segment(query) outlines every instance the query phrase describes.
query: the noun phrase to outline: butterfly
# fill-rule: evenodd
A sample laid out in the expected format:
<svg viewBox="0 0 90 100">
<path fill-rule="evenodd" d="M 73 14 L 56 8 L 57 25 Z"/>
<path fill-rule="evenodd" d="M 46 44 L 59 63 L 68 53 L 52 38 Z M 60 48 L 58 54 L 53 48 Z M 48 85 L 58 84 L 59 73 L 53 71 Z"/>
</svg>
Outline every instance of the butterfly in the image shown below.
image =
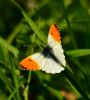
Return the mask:
<svg viewBox="0 0 90 100">
<path fill-rule="evenodd" d="M 25 69 L 28 70 L 32 71 L 39 70 L 45 71 L 47 73 L 53 73 L 51 74 L 59 73 L 64 70 L 64 67 L 66 64 L 64 53 L 61 43 L 61 39 L 60 32 L 56 24 L 52 24 L 49 31 L 48 38 L 48 43 L 46 47 L 41 51 L 43 52 L 38 52 L 29 56 L 25 58 L 20 62 L 20 66 Z"/>
</svg>

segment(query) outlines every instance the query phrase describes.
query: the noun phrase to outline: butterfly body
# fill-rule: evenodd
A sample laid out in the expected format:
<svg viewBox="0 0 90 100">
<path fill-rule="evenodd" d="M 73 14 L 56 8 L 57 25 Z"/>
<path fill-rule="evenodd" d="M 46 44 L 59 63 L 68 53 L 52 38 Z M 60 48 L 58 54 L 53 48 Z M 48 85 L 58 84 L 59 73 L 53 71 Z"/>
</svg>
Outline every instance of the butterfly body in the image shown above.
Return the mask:
<svg viewBox="0 0 90 100">
<path fill-rule="evenodd" d="M 49 55 L 52 51 L 52 48 L 48 45 L 45 47 L 44 48 L 42 52 L 43 55 L 45 56 Z"/>
<path fill-rule="evenodd" d="M 53 73 L 51 74 L 59 73 L 64 70 L 64 69 L 63 65 L 64 67 L 66 63 L 65 58 L 61 44 L 61 39 L 59 30 L 57 26 L 55 25 L 57 24 L 53 24 L 50 29 L 49 31 L 48 40 L 48 44 L 43 50 L 41 53 L 36 53 L 32 55 L 27 57 L 23 60 L 20 62 L 21 67 L 28 70 L 32 71 L 33 70 L 40 70 L 44 71 L 48 73 Z"/>
<path fill-rule="evenodd" d="M 44 56 L 45 57 L 51 57 L 55 62 L 60 63 L 53 53 L 53 52 L 52 48 L 48 45 L 43 49 L 42 53 Z"/>
</svg>

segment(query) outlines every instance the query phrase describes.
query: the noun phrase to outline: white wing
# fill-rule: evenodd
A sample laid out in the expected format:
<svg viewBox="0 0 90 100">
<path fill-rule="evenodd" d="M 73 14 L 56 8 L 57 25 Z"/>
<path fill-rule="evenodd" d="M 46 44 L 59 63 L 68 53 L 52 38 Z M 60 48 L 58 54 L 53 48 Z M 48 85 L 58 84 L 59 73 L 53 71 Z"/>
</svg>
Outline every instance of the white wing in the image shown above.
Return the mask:
<svg viewBox="0 0 90 100">
<path fill-rule="evenodd" d="M 20 62 L 20 66 L 25 69 L 28 70 L 32 71 L 33 70 L 40 70 L 42 67 L 44 63 L 43 64 L 43 60 L 44 56 L 40 53 L 36 53 L 34 54 L 29 56 L 25 58 Z"/>
<path fill-rule="evenodd" d="M 57 46 L 53 46 L 52 49 L 53 53 L 55 56 L 64 67 L 66 64 L 64 53 L 62 46 L 63 45 L 55 45 Z"/>
<path fill-rule="evenodd" d="M 48 44 L 51 48 L 52 47 L 58 44 L 58 45 L 62 43 L 60 42 L 55 41 L 53 37 L 49 34 L 48 37 Z"/>
<path fill-rule="evenodd" d="M 40 67 L 40 69 L 43 67 L 44 63 L 44 55 L 41 54 L 43 53 L 36 53 L 28 57 L 32 58 L 35 62 L 37 62 Z"/>
<path fill-rule="evenodd" d="M 41 70 L 47 72 L 45 73 L 50 73 L 54 74 L 55 73 L 59 73 L 63 70 L 65 69 L 62 67 L 57 63 L 49 56 L 45 57 L 44 56 L 42 53 L 36 53 L 32 55 L 27 57 L 28 58 L 23 59 L 20 63 L 21 67 L 27 70 L 31 70 L 29 71 L 35 70 L 33 71 L 37 70 Z"/>
<path fill-rule="evenodd" d="M 48 43 L 50 47 L 52 47 L 58 44 L 61 44 L 61 38 L 59 30 L 56 24 L 52 24 L 49 31 L 48 38 Z"/>
<path fill-rule="evenodd" d="M 49 56 L 47 57 L 45 57 L 44 60 L 44 65 L 41 69 L 41 70 L 46 72 L 47 73 L 53 73 L 51 74 L 59 73 L 65 69 L 56 62 Z"/>
<path fill-rule="evenodd" d="M 57 59 L 58 59 L 61 64 L 61 65 L 65 66 L 66 63 L 65 58 L 63 51 L 63 49 L 61 45 L 61 38 L 60 33 L 58 28 L 54 23 L 50 28 L 50 30 L 48 36 L 48 45 L 52 48 L 52 52 Z"/>
</svg>

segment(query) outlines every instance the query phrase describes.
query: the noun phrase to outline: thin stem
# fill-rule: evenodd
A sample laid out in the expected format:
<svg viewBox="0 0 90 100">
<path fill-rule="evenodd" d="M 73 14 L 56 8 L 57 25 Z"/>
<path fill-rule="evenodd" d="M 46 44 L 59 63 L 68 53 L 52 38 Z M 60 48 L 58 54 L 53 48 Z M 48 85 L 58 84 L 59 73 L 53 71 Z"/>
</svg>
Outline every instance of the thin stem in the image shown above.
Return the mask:
<svg viewBox="0 0 90 100">
<path fill-rule="evenodd" d="M 31 72 L 29 72 L 27 83 L 27 85 L 24 91 L 23 96 L 24 94 L 24 99 L 27 100 L 28 100 L 28 93 L 29 87 L 31 76 Z"/>
</svg>

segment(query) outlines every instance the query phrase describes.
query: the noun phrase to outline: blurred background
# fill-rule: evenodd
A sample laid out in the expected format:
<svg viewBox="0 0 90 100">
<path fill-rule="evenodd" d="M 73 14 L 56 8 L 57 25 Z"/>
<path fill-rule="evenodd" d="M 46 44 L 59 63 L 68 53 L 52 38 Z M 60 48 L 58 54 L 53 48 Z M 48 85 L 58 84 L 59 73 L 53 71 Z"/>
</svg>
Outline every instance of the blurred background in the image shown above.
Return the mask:
<svg viewBox="0 0 90 100">
<path fill-rule="evenodd" d="M 89 100 L 90 98 L 90 45 L 90 1 L 88 0 L 34 0 L 0 0 L 0 100 Z M 62 39 L 62 45 L 65 52 L 66 59 L 69 69 L 70 69 L 68 73 L 67 72 L 63 72 L 59 74 L 53 74 L 55 75 L 44 73 L 46 72 L 38 71 L 32 72 L 20 69 L 19 62 L 26 57 L 36 52 L 40 51 L 47 45 L 47 41 L 48 33 L 50 26 L 54 23 L 56 23 L 59 27 Z"/>
</svg>

